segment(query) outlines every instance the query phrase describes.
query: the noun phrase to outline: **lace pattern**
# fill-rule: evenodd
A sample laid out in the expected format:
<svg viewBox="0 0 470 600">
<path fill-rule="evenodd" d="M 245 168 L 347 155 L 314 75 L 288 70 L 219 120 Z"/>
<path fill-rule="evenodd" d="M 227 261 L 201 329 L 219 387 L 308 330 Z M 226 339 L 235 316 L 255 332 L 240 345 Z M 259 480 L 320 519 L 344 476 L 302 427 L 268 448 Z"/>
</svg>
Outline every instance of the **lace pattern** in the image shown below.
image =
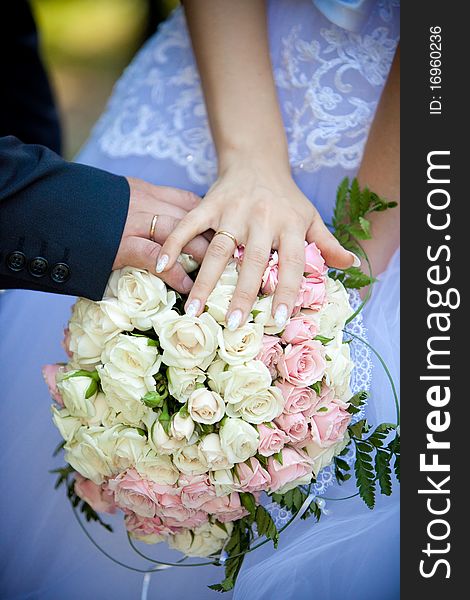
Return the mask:
<svg viewBox="0 0 470 600">
<path fill-rule="evenodd" d="M 288 139 L 291 164 L 295 173 L 304 172 L 313 173 L 324 167 L 341 167 L 345 169 L 358 169 L 368 130 L 392 60 L 397 41 L 398 0 L 381 0 L 377 4 L 362 34 L 348 32 L 327 21 L 309 1 L 297 0 L 294 11 L 286 0 L 271 0 L 269 4 L 271 53 L 275 78 Z M 192 183 L 209 186 L 216 176 L 216 157 L 209 129 L 202 91 L 182 10 L 178 8 L 139 53 L 117 84 L 107 110 L 98 123 L 92 137 L 101 152 L 110 158 L 139 157 L 170 160 L 183 169 Z"/>
</svg>

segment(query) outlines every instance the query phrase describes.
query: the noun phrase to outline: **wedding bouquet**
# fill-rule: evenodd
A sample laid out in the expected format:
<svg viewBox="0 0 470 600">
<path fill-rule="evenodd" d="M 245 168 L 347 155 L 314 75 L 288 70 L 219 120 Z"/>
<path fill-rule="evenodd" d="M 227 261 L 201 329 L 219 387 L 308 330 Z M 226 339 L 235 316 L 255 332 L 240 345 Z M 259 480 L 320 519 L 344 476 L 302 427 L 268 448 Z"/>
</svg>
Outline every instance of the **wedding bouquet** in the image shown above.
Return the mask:
<svg viewBox="0 0 470 600">
<path fill-rule="evenodd" d="M 369 429 L 365 421 L 350 425 L 366 394 L 351 395 L 350 378 L 354 366 L 343 330 L 353 311 L 341 278 L 330 276 L 318 248 L 312 243 L 305 246 L 305 272 L 292 317 L 280 328 L 272 317 L 272 301 L 277 282 L 278 256 L 273 252 L 263 277 L 261 290 L 247 323 L 232 332 L 225 325 L 225 316 L 236 285 L 244 250 L 238 248 L 198 318 L 184 314 L 184 299 L 149 272 L 128 267 L 112 273 L 103 301 L 77 300 L 63 342 L 70 361 L 66 364 L 45 366 L 44 375 L 56 404 L 52 406 L 53 419 L 62 437 L 67 467 L 58 470 L 60 483 L 67 481 L 69 498 L 90 518 L 103 522 L 98 513 L 122 511 L 125 524 L 131 538 L 152 544 L 164 541 L 187 556 L 210 557 L 217 562 L 222 555 L 228 557 L 226 579 L 214 589 L 230 590 L 255 533 L 277 542 L 279 533 L 263 499 L 264 493 L 281 506 L 297 512 L 308 496 L 308 487 L 323 467 L 335 461 L 337 478 L 345 481 L 349 467 L 342 458 L 352 437 L 370 449 L 360 448 L 355 468 L 361 495 L 372 506 L 376 478 L 368 453 L 380 447 L 392 425 L 374 431 L 378 444 L 361 439 Z M 303 507 L 304 515 L 320 516 L 319 504 L 314 501 Z M 386 488 L 392 451 L 378 481 Z"/>
</svg>

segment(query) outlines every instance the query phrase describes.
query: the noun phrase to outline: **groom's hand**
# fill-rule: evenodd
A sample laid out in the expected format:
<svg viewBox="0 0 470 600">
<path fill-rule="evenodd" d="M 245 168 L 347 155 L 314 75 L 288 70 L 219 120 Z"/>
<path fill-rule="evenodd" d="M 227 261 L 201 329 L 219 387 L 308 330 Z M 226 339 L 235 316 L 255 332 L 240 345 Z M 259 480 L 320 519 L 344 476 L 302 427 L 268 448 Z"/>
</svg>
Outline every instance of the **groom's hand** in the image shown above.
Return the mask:
<svg viewBox="0 0 470 600">
<path fill-rule="evenodd" d="M 130 188 L 130 197 L 128 213 L 120 245 L 113 266 L 113 270 L 128 266 L 146 269 L 150 272 L 156 274 L 155 268 L 161 245 L 183 217 L 200 203 L 200 198 L 195 194 L 180 189 L 162 186 L 156 186 L 139 179 L 127 178 Z M 183 293 L 188 293 L 193 283 L 180 264 L 176 263 L 173 268 L 158 275 L 171 287 Z M 201 263 L 208 245 L 207 241 L 203 236 L 198 236 L 182 250 L 186 253 L 192 255 L 197 262 Z M 150 239 L 153 217 L 157 216 L 152 240 Z"/>
</svg>

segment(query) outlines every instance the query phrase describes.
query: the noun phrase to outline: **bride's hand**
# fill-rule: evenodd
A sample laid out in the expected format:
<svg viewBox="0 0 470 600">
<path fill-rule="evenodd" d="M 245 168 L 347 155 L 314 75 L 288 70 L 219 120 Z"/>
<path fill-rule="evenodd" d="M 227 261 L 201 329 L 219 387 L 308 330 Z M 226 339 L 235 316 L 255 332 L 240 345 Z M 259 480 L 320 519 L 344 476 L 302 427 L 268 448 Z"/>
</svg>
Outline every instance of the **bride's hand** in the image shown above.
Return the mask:
<svg viewBox="0 0 470 600">
<path fill-rule="evenodd" d="M 277 250 L 279 255 L 279 279 L 273 302 L 273 316 L 281 327 L 291 314 L 301 283 L 305 262 L 304 246 L 306 241 L 317 243 L 328 266 L 347 269 L 354 263 L 354 255 L 344 249 L 327 229 L 318 212 L 296 185 L 287 168 L 279 170 L 266 163 L 245 159 L 225 168 L 198 207 L 188 213 L 168 237 L 161 249 L 157 265 L 157 273 L 171 269 L 181 251 L 193 238 L 209 229 L 228 232 L 240 243 L 246 246 L 237 286 L 227 313 L 226 321 L 229 329 L 235 329 L 246 321 L 259 291 L 262 278 L 272 249 Z M 203 311 L 207 299 L 236 248 L 232 237 L 218 233 L 212 238 L 185 307 L 187 313 L 195 316 Z"/>
</svg>

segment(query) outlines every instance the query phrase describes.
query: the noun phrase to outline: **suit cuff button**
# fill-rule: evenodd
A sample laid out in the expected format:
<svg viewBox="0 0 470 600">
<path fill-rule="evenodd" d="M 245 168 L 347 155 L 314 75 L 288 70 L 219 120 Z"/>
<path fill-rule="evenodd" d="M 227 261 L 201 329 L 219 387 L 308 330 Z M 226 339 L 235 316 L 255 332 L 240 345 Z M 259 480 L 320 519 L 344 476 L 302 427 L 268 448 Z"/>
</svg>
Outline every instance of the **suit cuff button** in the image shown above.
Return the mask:
<svg viewBox="0 0 470 600">
<path fill-rule="evenodd" d="M 28 267 L 29 273 L 33 276 L 38 278 L 43 277 L 47 273 L 48 267 L 48 263 L 46 259 L 41 257 L 34 257 L 29 263 Z"/>
<path fill-rule="evenodd" d="M 6 260 L 6 264 L 9 269 L 14 272 L 18 272 L 23 270 L 26 265 L 26 258 L 25 254 L 19 251 L 13 251 L 7 256 Z"/>
<path fill-rule="evenodd" d="M 51 269 L 51 277 L 54 282 L 59 283 L 65 283 L 69 279 L 70 275 L 70 267 L 65 263 L 58 263 Z"/>
</svg>

